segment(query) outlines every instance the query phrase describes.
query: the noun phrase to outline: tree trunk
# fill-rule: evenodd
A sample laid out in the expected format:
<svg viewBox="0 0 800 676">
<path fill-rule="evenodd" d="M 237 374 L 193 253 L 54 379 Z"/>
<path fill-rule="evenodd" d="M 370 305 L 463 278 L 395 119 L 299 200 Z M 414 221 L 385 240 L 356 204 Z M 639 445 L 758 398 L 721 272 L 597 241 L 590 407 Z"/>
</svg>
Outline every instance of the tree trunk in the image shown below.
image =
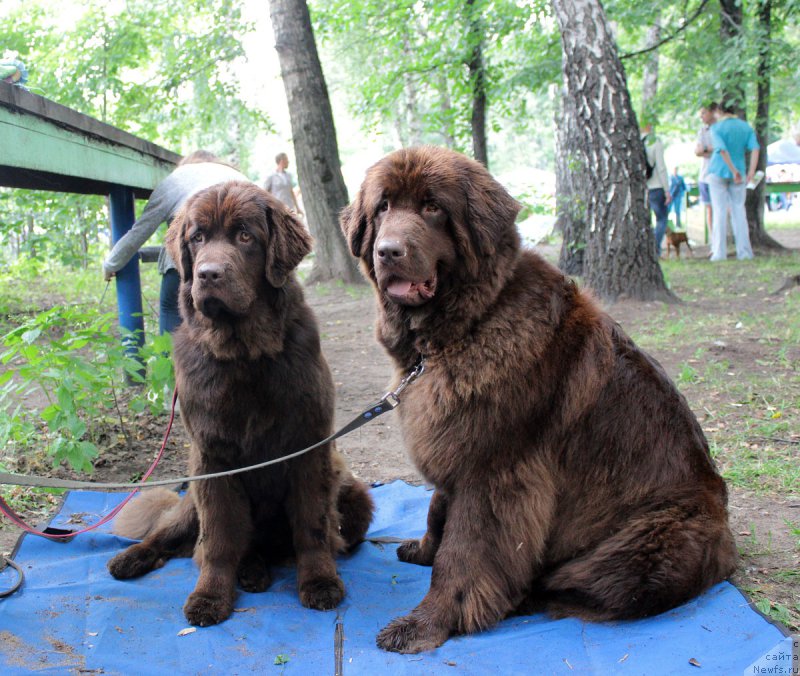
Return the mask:
<svg viewBox="0 0 800 676">
<path fill-rule="evenodd" d="M 652 109 L 652 103 L 656 98 L 658 87 L 659 51 L 656 49 L 648 54 L 644 69 L 643 80 L 642 105 L 642 110 L 648 110 Z M 656 8 L 653 25 L 647 31 L 645 48 L 649 48 L 659 43 L 661 35 L 660 13 Z"/>
<path fill-rule="evenodd" d="M 556 218 L 555 229 L 562 233 L 562 246 L 559 259 L 559 268 L 566 274 L 580 276 L 584 275 L 584 251 L 586 244 L 586 202 L 588 191 L 588 184 L 586 178 L 586 164 L 580 148 L 580 139 L 575 110 L 571 97 L 563 92 L 560 108 L 556 112 Z"/>
<path fill-rule="evenodd" d="M 743 12 L 741 0 L 720 0 L 720 37 L 723 47 L 732 53 L 741 51 L 740 43 L 742 34 Z M 723 61 L 735 64 L 732 70 L 722 69 L 720 75 L 723 100 L 736 103 L 736 114 L 745 119 L 745 95 L 742 83 L 746 81 L 746 76 L 739 64 L 739 59 L 726 57 Z"/>
<path fill-rule="evenodd" d="M 479 13 L 475 6 L 475 0 L 466 0 L 468 24 L 468 42 L 470 49 L 468 64 L 469 77 L 472 90 L 472 109 L 471 122 L 474 158 L 488 168 L 488 154 L 486 132 L 486 110 L 487 106 L 486 85 L 486 77 L 483 59 L 483 28 Z"/>
<path fill-rule="evenodd" d="M 772 4 L 771 0 L 763 0 L 758 10 L 759 38 L 759 51 L 757 71 L 757 109 L 754 127 L 761 149 L 759 154 L 758 169 L 766 171 L 766 150 L 769 138 L 769 107 L 771 68 L 770 52 L 771 30 L 771 14 Z M 764 228 L 765 194 L 766 181 L 762 180 L 755 189 L 747 191 L 746 210 L 751 243 L 754 248 L 780 250 L 785 248 L 768 234 Z"/>
<path fill-rule="evenodd" d="M 561 33 L 563 72 L 566 89 L 575 106 L 581 149 L 586 159 L 587 177 L 590 187 L 587 202 L 587 246 L 585 252 L 585 281 L 601 299 L 612 300 L 625 296 L 642 300 L 674 300 L 675 296 L 667 289 L 656 255 L 654 238 L 645 199 L 646 188 L 643 146 L 631 104 L 624 72 L 600 0 L 551 0 Z"/>
<path fill-rule="evenodd" d="M 444 144 L 449 149 L 454 150 L 456 147 L 456 141 L 451 131 L 453 115 L 453 109 L 450 95 L 449 84 L 446 74 L 443 70 L 438 70 L 437 75 L 441 95 L 440 102 L 440 108 L 442 120 L 442 128 L 441 132 Z"/>
<path fill-rule="evenodd" d="M 350 283 L 361 283 L 363 279 L 357 269 L 354 259 L 350 255 L 338 224 L 338 214 L 349 200 L 341 169 L 334 122 L 326 85 L 314 39 L 308 8 L 305 0 L 270 0 L 270 14 L 290 116 L 299 182 L 303 196 L 309 228 L 316 241 L 314 262 L 308 282 L 340 280 Z"/>
</svg>

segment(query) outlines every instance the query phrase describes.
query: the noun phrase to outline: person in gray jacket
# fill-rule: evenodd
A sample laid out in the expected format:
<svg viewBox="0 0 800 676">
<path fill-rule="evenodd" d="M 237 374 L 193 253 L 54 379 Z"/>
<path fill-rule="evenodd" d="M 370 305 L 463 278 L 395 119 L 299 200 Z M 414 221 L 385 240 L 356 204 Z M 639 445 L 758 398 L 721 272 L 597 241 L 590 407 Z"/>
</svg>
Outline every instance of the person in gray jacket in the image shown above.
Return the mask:
<svg viewBox="0 0 800 676">
<path fill-rule="evenodd" d="M 117 241 L 103 263 L 104 280 L 110 280 L 133 257 L 163 222 L 170 223 L 180 208 L 190 196 L 208 187 L 228 181 L 251 181 L 247 177 L 209 152 L 202 150 L 197 150 L 182 159 L 174 171 L 156 186 L 141 214 L 129 231 Z M 160 333 L 171 332 L 181 323 L 178 307 L 178 293 L 180 281 L 174 262 L 163 248 L 158 259 L 158 270 L 162 277 L 160 293 L 159 328 Z"/>
</svg>

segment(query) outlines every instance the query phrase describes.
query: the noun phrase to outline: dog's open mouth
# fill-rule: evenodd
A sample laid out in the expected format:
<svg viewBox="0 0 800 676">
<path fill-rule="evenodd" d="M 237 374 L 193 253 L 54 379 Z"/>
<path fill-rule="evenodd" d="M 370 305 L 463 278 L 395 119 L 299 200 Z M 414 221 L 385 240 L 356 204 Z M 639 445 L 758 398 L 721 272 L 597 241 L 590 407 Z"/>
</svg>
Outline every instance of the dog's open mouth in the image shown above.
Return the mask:
<svg viewBox="0 0 800 676">
<path fill-rule="evenodd" d="M 394 301 L 401 304 L 414 306 L 422 304 L 433 298 L 436 292 L 436 275 L 433 278 L 425 281 L 417 282 L 396 277 L 390 279 L 385 288 L 386 294 Z"/>
</svg>

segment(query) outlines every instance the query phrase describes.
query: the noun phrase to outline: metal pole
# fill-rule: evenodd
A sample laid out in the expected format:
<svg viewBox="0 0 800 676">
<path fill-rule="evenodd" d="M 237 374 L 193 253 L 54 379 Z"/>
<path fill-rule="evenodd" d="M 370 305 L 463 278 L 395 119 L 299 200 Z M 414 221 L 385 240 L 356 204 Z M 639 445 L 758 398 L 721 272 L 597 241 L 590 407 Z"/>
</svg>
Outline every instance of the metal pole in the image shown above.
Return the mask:
<svg viewBox="0 0 800 676">
<path fill-rule="evenodd" d="M 128 353 L 132 355 L 138 354 L 138 350 L 144 343 L 144 329 L 141 287 L 138 256 L 133 256 L 130 261 L 115 275 L 120 327 L 131 333 L 124 338 Z M 130 230 L 135 221 L 134 196 L 132 189 L 122 186 L 116 185 L 111 187 L 109 195 L 112 244 L 116 242 Z M 142 365 L 142 375 L 144 375 L 144 365 Z"/>
</svg>

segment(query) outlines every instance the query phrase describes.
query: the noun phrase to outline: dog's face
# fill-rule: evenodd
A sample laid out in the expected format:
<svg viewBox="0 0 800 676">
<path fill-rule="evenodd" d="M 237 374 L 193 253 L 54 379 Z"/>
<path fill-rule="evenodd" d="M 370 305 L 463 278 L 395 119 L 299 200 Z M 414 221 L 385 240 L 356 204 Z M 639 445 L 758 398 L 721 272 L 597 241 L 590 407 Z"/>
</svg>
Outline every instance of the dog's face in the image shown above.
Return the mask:
<svg viewBox="0 0 800 676">
<path fill-rule="evenodd" d="M 175 261 L 182 280 L 181 303 L 184 311 L 190 315 L 195 311 L 213 321 L 233 320 L 247 315 L 259 297 L 263 297 L 267 286 L 278 288 L 284 284 L 288 276 L 311 250 L 311 239 L 303 226 L 269 193 L 255 185 L 242 182 L 230 182 L 205 189 L 192 196 L 179 212 L 171 225 L 166 238 L 167 250 Z"/>
<path fill-rule="evenodd" d="M 395 151 L 370 169 L 354 202 L 342 212 L 341 225 L 352 253 L 361 259 L 364 270 L 382 296 L 391 303 L 412 308 L 432 303 L 455 283 L 480 278 L 499 249 L 515 250 L 519 247 L 514 221 L 519 206 L 481 165 L 455 152 L 433 147 L 423 147 Z"/>
<path fill-rule="evenodd" d="M 386 190 L 375 217 L 375 236 L 372 252 L 378 289 L 395 303 L 410 306 L 417 306 L 427 303 L 435 297 L 440 275 L 447 275 L 456 257 L 455 243 L 450 234 L 448 213 L 437 203 L 432 195 L 414 195 L 392 194 Z"/>
</svg>

